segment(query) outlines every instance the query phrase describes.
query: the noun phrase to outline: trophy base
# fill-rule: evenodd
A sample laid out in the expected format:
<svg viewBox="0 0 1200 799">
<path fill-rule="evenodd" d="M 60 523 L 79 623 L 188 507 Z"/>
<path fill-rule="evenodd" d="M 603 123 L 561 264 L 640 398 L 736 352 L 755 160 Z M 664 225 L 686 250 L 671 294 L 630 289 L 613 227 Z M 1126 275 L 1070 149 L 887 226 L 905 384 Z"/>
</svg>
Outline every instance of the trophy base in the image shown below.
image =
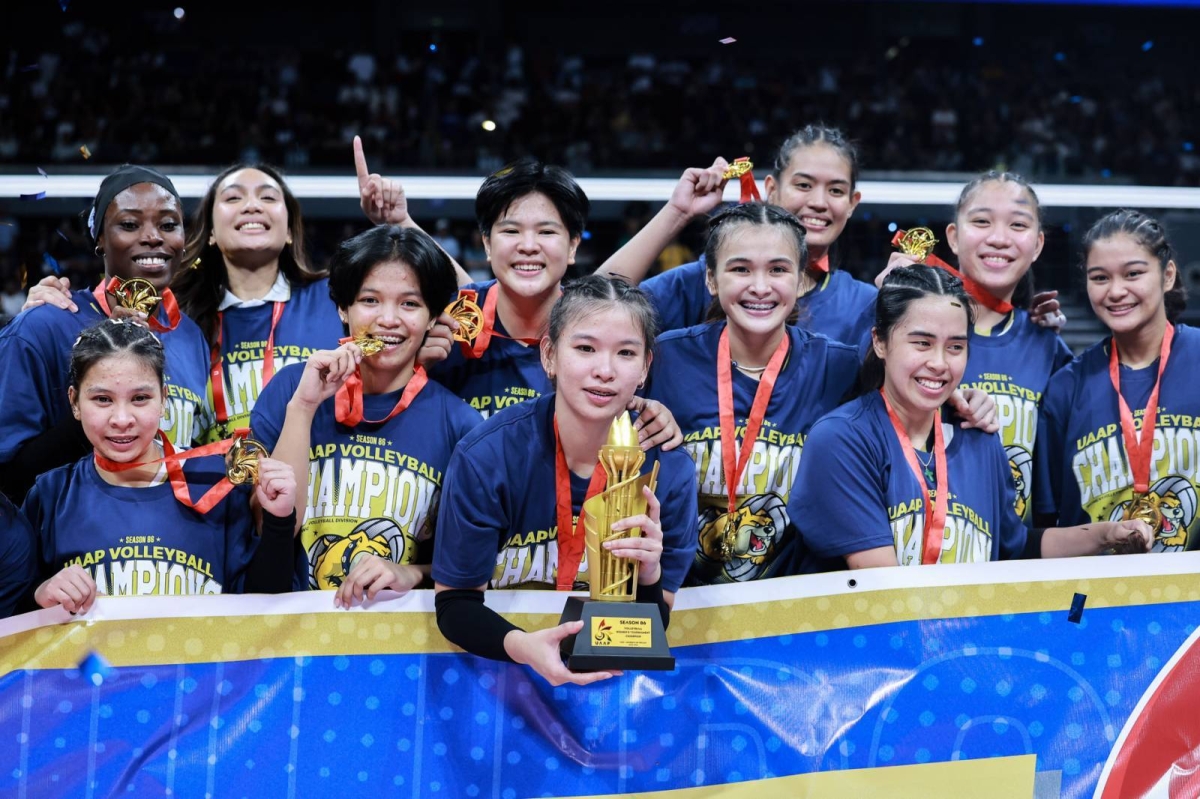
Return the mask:
<svg viewBox="0 0 1200 799">
<path fill-rule="evenodd" d="M 568 597 L 559 624 L 583 619 L 584 625 L 579 634 L 567 637 L 560 643 L 560 651 L 568 669 L 579 672 L 618 670 L 656 670 L 669 671 L 675 669 L 675 660 L 669 650 L 658 606 L 650 603 L 610 602 L 591 600 L 580 597 Z"/>
</svg>

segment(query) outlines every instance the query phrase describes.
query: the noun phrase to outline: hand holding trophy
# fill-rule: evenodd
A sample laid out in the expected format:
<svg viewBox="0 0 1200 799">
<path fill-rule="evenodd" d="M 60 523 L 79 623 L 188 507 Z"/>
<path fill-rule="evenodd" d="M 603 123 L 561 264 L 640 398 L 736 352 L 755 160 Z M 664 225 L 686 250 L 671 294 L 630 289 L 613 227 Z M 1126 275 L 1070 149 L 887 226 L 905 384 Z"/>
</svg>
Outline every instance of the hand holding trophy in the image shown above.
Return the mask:
<svg viewBox="0 0 1200 799">
<path fill-rule="evenodd" d="M 635 602 L 640 561 L 632 548 L 622 546 L 623 542 L 642 537 L 641 527 L 623 525 L 639 516 L 656 525 L 657 501 L 650 517 L 646 516 L 657 479 L 658 462 L 649 474 L 640 474 L 645 457 L 627 411 L 612 423 L 607 444 L 601 448 L 599 457 L 606 474 L 606 490 L 585 502 L 582 508 L 586 537 L 590 599 L 569 597 L 560 623 L 582 619 L 585 625 L 578 635 L 564 639 L 560 648 L 569 668 L 574 671 L 593 671 L 617 669 L 672 670 L 676 664 L 667 646 L 658 604 Z M 654 540 L 637 549 L 652 553 L 655 569 L 661 549 L 661 531 Z"/>
</svg>

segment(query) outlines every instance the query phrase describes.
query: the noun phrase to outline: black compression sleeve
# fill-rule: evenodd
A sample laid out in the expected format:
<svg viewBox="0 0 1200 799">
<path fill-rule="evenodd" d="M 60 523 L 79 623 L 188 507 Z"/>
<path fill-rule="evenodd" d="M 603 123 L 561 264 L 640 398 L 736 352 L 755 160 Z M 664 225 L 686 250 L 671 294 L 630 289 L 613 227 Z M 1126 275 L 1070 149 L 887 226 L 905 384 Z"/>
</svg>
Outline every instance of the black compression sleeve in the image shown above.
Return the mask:
<svg viewBox="0 0 1200 799">
<path fill-rule="evenodd" d="M 252 559 L 247 567 L 243 587 L 244 593 L 286 593 L 292 589 L 294 536 L 296 519 L 295 509 L 288 517 L 277 517 L 264 509 L 261 536 Z"/>
<path fill-rule="evenodd" d="M 471 654 L 499 661 L 514 662 L 504 648 L 504 639 L 509 632 L 520 629 L 484 604 L 484 592 L 473 589 L 450 589 L 439 591 L 435 596 L 435 610 L 439 629 L 447 639 Z"/>
<path fill-rule="evenodd" d="M 663 624 L 664 631 L 670 624 L 670 608 L 665 599 L 661 576 L 659 580 L 651 585 L 638 585 L 635 598 L 637 602 L 657 604 Z"/>
<path fill-rule="evenodd" d="M 1025 546 L 1020 559 L 1038 559 L 1042 557 L 1042 541 L 1047 528 L 1036 527 L 1029 530 Z"/>
</svg>

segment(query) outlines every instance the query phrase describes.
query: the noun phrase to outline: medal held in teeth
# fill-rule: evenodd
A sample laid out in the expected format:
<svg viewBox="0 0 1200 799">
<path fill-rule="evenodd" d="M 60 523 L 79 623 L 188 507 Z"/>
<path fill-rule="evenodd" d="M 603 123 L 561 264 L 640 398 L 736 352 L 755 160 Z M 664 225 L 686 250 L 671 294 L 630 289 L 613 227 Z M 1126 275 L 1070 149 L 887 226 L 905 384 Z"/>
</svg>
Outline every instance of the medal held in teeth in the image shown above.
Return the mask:
<svg viewBox="0 0 1200 799">
<path fill-rule="evenodd" d="M 893 241 L 893 245 L 902 253 L 912 258 L 918 262 L 924 262 L 939 241 L 929 227 L 918 227 L 899 232 Z"/>
<path fill-rule="evenodd" d="M 360 348 L 364 357 L 369 357 L 379 353 L 386 347 L 386 343 L 382 340 L 366 333 L 360 333 L 353 338 L 353 342 Z"/>
<path fill-rule="evenodd" d="M 235 485 L 252 485 L 257 482 L 259 471 L 259 459 L 269 455 L 264 444 L 247 437 L 237 437 L 225 457 L 226 473 L 229 481 Z"/>
<path fill-rule="evenodd" d="M 469 296 L 461 295 L 446 308 L 445 312 L 455 320 L 459 326 L 458 330 L 453 333 L 453 340 L 470 344 L 479 334 L 483 327 L 483 311 Z"/>
<path fill-rule="evenodd" d="M 135 278 L 124 280 L 118 278 L 116 286 L 112 291 L 120 307 L 148 315 L 153 313 L 162 298 L 158 294 L 154 286 L 147 280 L 140 278 Z"/>
</svg>

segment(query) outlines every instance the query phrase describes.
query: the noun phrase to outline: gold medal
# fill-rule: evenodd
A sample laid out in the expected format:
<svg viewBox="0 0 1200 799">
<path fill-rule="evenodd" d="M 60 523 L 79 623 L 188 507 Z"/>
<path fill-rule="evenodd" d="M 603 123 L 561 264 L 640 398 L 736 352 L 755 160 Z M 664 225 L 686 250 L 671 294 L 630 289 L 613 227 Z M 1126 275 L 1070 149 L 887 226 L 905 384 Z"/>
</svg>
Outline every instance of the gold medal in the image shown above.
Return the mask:
<svg viewBox="0 0 1200 799">
<path fill-rule="evenodd" d="M 727 515 L 725 524 L 718 542 L 718 555 L 720 559 L 725 562 L 729 562 L 734 558 L 739 530 L 738 518 L 736 514 Z"/>
<path fill-rule="evenodd" d="M 753 164 L 748 157 L 740 157 L 728 166 L 723 174 L 723 179 L 727 180 L 737 178 L 741 178 L 741 176 L 752 170 Z"/>
<path fill-rule="evenodd" d="M 385 342 L 367 333 L 360 333 L 353 338 L 353 342 L 360 348 L 364 357 L 369 357 L 379 353 L 386 347 Z"/>
<path fill-rule="evenodd" d="M 468 343 L 473 342 L 483 328 L 483 311 L 470 297 L 460 295 L 457 299 L 446 308 L 445 312 L 458 323 L 459 329 L 453 333 L 453 340 Z"/>
<path fill-rule="evenodd" d="M 114 293 L 119 307 L 140 312 L 148 316 L 153 313 L 162 298 L 158 294 L 154 286 L 147 280 L 139 278 L 121 280 Z"/>
<path fill-rule="evenodd" d="M 895 245 L 902 253 L 911 257 L 918 262 L 923 262 L 932 251 L 939 240 L 935 238 L 933 231 L 926 227 L 917 227 L 906 231 L 898 240 Z"/>
<path fill-rule="evenodd" d="M 1158 536 L 1162 531 L 1164 519 L 1159 500 L 1150 494 L 1136 494 L 1125 509 L 1122 520 L 1139 520 L 1145 522 L 1152 530 L 1154 535 Z"/>
<path fill-rule="evenodd" d="M 269 456 L 265 445 L 253 439 L 238 437 L 226 454 L 225 459 L 228 480 L 235 485 L 253 484 L 257 482 L 259 470 L 259 458 Z"/>
</svg>

